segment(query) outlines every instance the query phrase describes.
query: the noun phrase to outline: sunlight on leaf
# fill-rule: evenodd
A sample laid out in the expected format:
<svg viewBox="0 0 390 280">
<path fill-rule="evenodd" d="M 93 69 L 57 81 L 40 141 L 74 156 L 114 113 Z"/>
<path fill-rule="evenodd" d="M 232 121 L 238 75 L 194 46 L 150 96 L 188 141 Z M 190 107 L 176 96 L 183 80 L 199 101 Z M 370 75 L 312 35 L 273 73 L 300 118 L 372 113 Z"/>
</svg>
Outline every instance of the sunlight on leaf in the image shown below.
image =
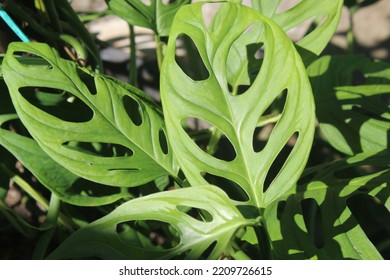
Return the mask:
<svg viewBox="0 0 390 280">
<path fill-rule="evenodd" d="M 208 174 L 229 180 L 242 187 L 244 193 L 249 196 L 249 200 L 240 203 L 262 207 L 282 195 L 294 185 L 305 165 L 313 137 L 314 125 L 314 109 L 310 86 L 301 60 L 290 41 L 274 23 L 247 7 L 231 3 L 218 3 L 219 9 L 206 27 L 202 13 L 203 3 L 195 3 L 181 8 L 174 20 L 162 69 L 161 90 L 168 135 L 169 140 L 175 148 L 174 152 L 189 182 L 194 185 L 206 184 L 208 180 L 201 175 Z M 191 117 L 203 121 L 210 127 L 215 127 L 220 137 L 225 137 L 233 148 L 235 156 L 225 160 L 199 148 L 198 144 L 192 139 L 181 123 Z M 207 79 L 195 81 L 182 70 L 175 60 L 176 38 L 185 33 L 195 44 L 202 60 L 210 75 Z M 286 93 L 285 100 L 280 117 L 274 120 L 274 126 L 265 146 L 259 152 L 255 152 L 253 146 L 253 136 L 261 118 L 282 92 Z M 294 133 L 299 133 L 298 140 L 293 144 L 291 152 L 278 168 L 267 191 L 263 193 L 264 184 L 273 162 Z M 259 58 L 256 65 L 249 63 L 260 48 L 264 52 L 264 56 Z M 247 86 L 243 92 L 236 90 L 241 86 Z"/>
<path fill-rule="evenodd" d="M 164 175 L 176 176 L 177 168 L 167 142 L 162 142 L 161 132 L 164 128 L 162 117 L 157 105 L 150 100 L 139 90 L 114 79 L 77 67 L 75 63 L 60 58 L 56 51 L 45 44 L 37 43 L 24 44 L 12 43 L 3 62 L 4 77 L 9 89 L 18 116 L 42 149 L 57 162 L 79 176 L 101 184 L 119 187 L 132 187 L 144 184 Z M 13 54 L 17 51 L 32 54 L 44 60 L 50 67 L 45 69 L 27 61 L 20 62 Z"/>
<path fill-rule="evenodd" d="M 232 253 L 231 240 L 238 229 L 255 222 L 242 216 L 223 191 L 213 186 L 207 185 L 159 193 L 132 200 L 122 205 L 106 216 L 94 222 L 75 233 L 50 255 L 48 259 L 83 259 L 90 258 L 113 259 L 171 259 L 179 257 L 186 259 L 198 259 L 202 256 L 211 259 L 216 259 L 223 254 Z M 142 235 L 142 228 L 152 229 L 155 234 L 151 236 Z M 157 236 L 161 239 L 153 244 L 153 239 Z M 127 228 L 128 233 L 126 238 L 122 232 Z M 169 240 L 163 239 L 167 234 L 171 236 Z M 192 212 L 197 209 L 197 213 Z"/>
</svg>

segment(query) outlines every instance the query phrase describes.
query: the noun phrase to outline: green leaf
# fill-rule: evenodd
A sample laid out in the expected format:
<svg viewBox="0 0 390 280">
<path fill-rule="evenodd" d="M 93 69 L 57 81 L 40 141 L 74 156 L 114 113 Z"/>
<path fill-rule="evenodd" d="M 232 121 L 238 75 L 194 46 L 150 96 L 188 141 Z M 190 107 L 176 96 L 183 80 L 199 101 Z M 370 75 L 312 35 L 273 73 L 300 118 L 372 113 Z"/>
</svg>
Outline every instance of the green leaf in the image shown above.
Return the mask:
<svg viewBox="0 0 390 280">
<path fill-rule="evenodd" d="M 35 43 L 26 44 L 16 43 L 10 45 L 3 65 L 4 77 L 8 87 L 16 110 L 20 119 L 43 150 L 57 162 L 79 176 L 102 184 L 120 187 L 129 187 L 138 186 L 165 175 L 175 175 L 177 170 L 169 144 L 166 139 L 164 126 L 161 114 L 141 92 L 135 88 L 99 74 L 93 73 L 83 68 L 78 68 L 75 63 L 60 58 L 56 51 L 45 44 Z M 22 62 L 15 59 L 15 53 L 25 52 L 45 60 L 47 64 Z"/>
<path fill-rule="evenodd" d="M 388 131 L 390 130 L 390 115 L 388 97 L 390 90 L 390 66 L 383 62 L 374 62 L 362 56 L 350 56 L 324 56 L 313 63 L 308 69 L 313 89 L 316 105 L 317 116 L 319 120 L 321 130 L 331 145 L 343 153 L 351 155 L 366 151 L 374 151 L 380 149 L 387 149 L 389 145 Z"/>
<path fill-rule="evenodd" d="M 390 154 L 386 151 L 360 154 L 351 158 L 315 168 L 311 171 L 306 173 L 303 179 L 307 180 L 314 177 L 310 182 L 304 183 L 297 187 L 297 192 L 274 202 L 265 210 L 264 217 L 269 236 L 272 243 L 274 258 L 279 259 L 383 259 L 366 232 L 374 232 L 376 240 L 382 234 L 387 242 L 390 231 L 390 190 L 388 184 L 390 180 L 389 158 Z M 364 171 L 364 174 L 357 175 L 358 170 Z M 366 220 L 359 221 L 363 216 Z M 356 211 L 357 206 L 361 211 Z"/>
<path fill-rule="evenodd" d="M 176 16 L 172 26 L 161 75 L 161 92 L 165 118 L 170 142 L 175 148 L 174 152 L 185 174 L 191 185 L 207 184 L 207 175 L 222 179 L 226 191 L 238 189 L 241 203 L 262 208 L 294 186 L 305 166 L 312 142 L 314 129 L 314 105 L 310 86 L 303 64 L 292 43 L 278 26 L 252 9 L 234 3 L 221 3 L 221 7 L 207 27 L 202 15 L 202 2 L 182 7 Z M 177 38 L 184 33 L 193 41 L 199 52 L 201 61 L 207 70 L 207 77 L 202 79 L 192 78 L 178 65 L 175 56 Z M 183 123 L 191 119 L 208 124 L 213 135 L 209 147 L 219 147 L 214 143 L 221 139 L 230 146 L 231 155 L 223 154 L 219 156 L 201 148 L 187 133 Z M 271 135 L 263 148 L 257 151 L 252 141 L 257 135 L 258 124 L 263 122 L 269 115 L 271 107 L 282 100 L 286 93 L 286 101 L 281 113 L 276 116 Z M 275 178 L 271 180 L 267 176 L 274 162 L 283 149 L 289 147 L 287 143 L 298 136 L 289 155 L 274 173 Z M 261 51 L 263 45 L 265 58 L 253 59 L 254 50 Z M 240 86 L 244 86 L 247 90 L 240 95 Z M 267 191 L 264 186 L 266 179 L 270 182 Z M 234 187 L 226 187 L 227 180 Z M 256 59 L 256 64 L 249 63 Z"/>
<path fill-rule="evenodd" d="M 214 259 L 225 253 L 231 253 L 231 240 L 238 229 L 255 221 L 243 218 L 239 212 L 224 192 L 213 186 L 199 186 L 158 193 L 132 200 L 122 205 L 106 216 L 79 230 L 57 248 L 48 258 L 53 259 L 82 259 L 89 258 L 112 259 L 170 259 L 176 257 L 191 259 L 199 259 L 209 248 L 209 255 L 204 257 Z M 179 239 L 178 243 L 166 248 L 152 244 L 149 237 L 130 229 L 126 238 L 124 232 L 119 230 L 121 225 L 135 221 L 140 223 L 144 221 L 158 221 L 166 223 L 177 232 Z M 196 219 L 182 208 L 196 209 L 208 215 L 208 219 L 204 220 Z"/>
<path fill-rule="evenodd" d="M 192 0 L 184 0 L 170 1 L 166 3 L 168 1 L 158 0 L 106 0 L 107 3 L 112 11 L 132 25 L 145 27 L 153 30 L 157 34 L 161 36 L 166 36 L 169 32 L 173 18 L 177 11 L 182 5 L 190 3 Z"/>
<path fill-rule="evenodd" d="M 253 7 L 276 22 L 286 32 L 298 26 L 308 20 L 313 19 L 316 24 L 315 28 L 309 32 L 306 36 L 298 41 L 297 44 L 303 50 L 302 54 L 306 63 L 310 62 L 313 58 L 313 55 L 319 55 L 327 45 L 332 37 L 338 26 L 341 16 L 343 4 L 343 0 L 325 0 L 321 1 L 313 0 L 302 0 L 282 13 L 277 13 L 277 9 L 282 1 L 280 0 L 272 1 L 252 0 Z"/>
<path fill-rule="evenodd" d="M 128 197 L 129 195 L 117 189 L 83 180 L 78 176 L 69 171 L 49 157 L 39 146 L 36 142 L 32 139 L 4 129 L 0 129 L 0 144 L 10 152 L 47 188 L 58 196 L 62 200 L 70 204 L 85 206 L 97 206 L 111 203 L 121 198 Z M 0 118 L 0 126 L 6 122 L 17 118 L 17 115 L 2 115 Z"/>
</svg>

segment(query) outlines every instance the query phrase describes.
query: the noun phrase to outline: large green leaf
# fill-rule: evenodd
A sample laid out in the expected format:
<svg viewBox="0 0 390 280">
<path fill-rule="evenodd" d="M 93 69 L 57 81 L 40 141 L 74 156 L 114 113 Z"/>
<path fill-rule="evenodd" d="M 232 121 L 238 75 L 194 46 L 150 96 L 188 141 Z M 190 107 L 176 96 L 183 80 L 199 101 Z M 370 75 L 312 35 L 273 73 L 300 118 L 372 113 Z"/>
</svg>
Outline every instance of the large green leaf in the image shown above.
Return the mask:
<svg viewBox="0 0 390 280">
<path fill-rule="evenodd" d="M 381 259 L 382 257 L 372 242 L 382 235 L 384 238 L 382 246 L 378 245 L 377 247 L 388 247 L 390 228 L 390 190 L 389 186 L 390 178 L 389 159 L 390 153 L 387 151 L 360 154 L 351 158 L 316 168 L 305 175 L 302 179 L 306 180 L 313 178 L 309 183 L 302 184 L 297 188 L 297 192 L 274 202 L 265 211 L 264 217 L 267 229 L 272 245 L 274 258 L 281 259 Z M 375 233 L 375 238 L 370 239 L 366 231 Z M 363 174 L 358 174 L 359 169 Z M 357 207 L 361 211 L 356 211 Z"/>
<path fill-rule="evenodd" d="M 10 152 L 28 169 L 29 169 L 40 182 L 51 191 L 55 193 L 61 200 L 71 204 L 85 206 L 94 206 L 112 203 L 121 198 L 130 196 L 129 194 L 118 189 L 86 181 L 69 171 L 49 157 L 39 146 L 33 139 L 29 138 L 7 130 L 0 128 L 0 144 Z M 2 115 L 0 118 L 0 125 L 7 121 L 16 119 L 16 115 Z"/>
<path fill-rule="evenodd" d="M 319 120 L 321 129 L 330 144 L 343 153 L 351 155 L 366 151 L 374 151 L 380 149 L 385 149 L 389 148 L 390 112 L 389 96 L 390 88 L 390 66 L 382 62 L 374 62 L 363 56 L 324 56 L 313 63 L 308 69 L 313 89 L 316 105 L 317 116 Z"/>
<path fill-rule="evenodd" d="M 60 58 L 56 51 L 44 44 L 36 43 L 25 44 L 21 43 L 13 43 L 9 47 L 3 66 L 3 73 L 18 115 L 33 137 L 44 151 L 56 161 L 74 173 L 89 180 L 103 184 L 121 187 L 137 186 L 167 174 L 175 175 L 177 171 L 170 148 L 165 136 L 165 130 L 161 114 L 139 90 L 114 80 L 78 67 L 75 63 Z M 40 58 L 28 61 L 20 61 L 14 56 L 24 52 Z"/>
<path fill-rule="evenodd" d="M 182 7 L 176 16 L 171 29 L 170 37 L 162 69 L 161 82 L 161 92 L 168 134 L 171 144 L 175 147 L 174 151 L 187 178 L 192 185 L 206 184 L 207 180 L 202 176 L 206 174 L 238 184 L 244 193 L 241 197 L 243 203 L 261 208 L 285 193 L 295 184 L 305 166 L 313 138 L 314 124 L 314 104 L 304 66 L 292 43 L 280 28 L 271 21 L 249 7 L 231 3 L 222 3 L 219 10 L 207 26 L 202 16 L 202 2 Z M 186 132 L 184 122 L 191 118 L 207 122 L 213 132 L 231 145 L 233 156 L 228 159 L 211 155 L 207 153 L 197 145 Z M 207 77 L 192 79 L 176 62 L 175 55 L 177 38 L 184 34 L 189 37 L 197 48 L 207 72 Z M 282 114 L 276 116 L 277 121 L 265 146 L 259 151 L 254 147 L 253 140 L 259 123 L 263 123 L 267 109 L 280 99 L 286 92 L 286 99 Z M 289 140 L 299 134 L 291 152 L 276 172 L 276 176 L 265 193 L 264 183 L 271 166 Z M 264 45 L 265 59 L 255 59 L 254 55 Z M 248 89 L 239 95 L 242 86 Z"/>
<path fill-rule="evenodd" d="M 319 55 L 327 45 L 337 28 L 340 20 L 343 4 L 343 0 L 325 0 L 321 1 L 313 0 L 301 0 L 295 5 L 280 13 L 276 12 L 282 0 L 269 1 L 257 0 L 252 0 L 252 6 L 266 16 L 269 17 L 282 27 L 284 31 L 288 31 L 310 19 L 315 19 L 317 23 L 316 27 L 312 30 L 303 38 L 298 41 L 297 45 L 312 54 Z M 304 57 L 309 61 L 312 59 L 312 56 Z"/>
<path fill-rule="evenodd" d="M 192 1 L 190 0 L 164 1 L 162 0 L 105 0 L 114 13 L 122 18 L 132 25 L 145 27 L 153 30 L 157 35 L 164 36 L 168 35 L 173 18 L 177 11 L 182 5 L 190 3 Z"/>
<path fill-rule="evenodd" d="M 231 241 L 238 229 L 247 225 L 255 223 L 255 221 L 243 218 L 240 213 L 223 191 L 213 186 L 200 186 L 158 193 L 132 200 L 122 205 L 106 216 L 79 230 L 57 248 L 48 258 L 53 259 L 71 259 L 90 258 L 113 259 L 170 259 L 176 257 L 191 259 L 197 259 L 202 256 L 211 259 L 215 259 L 224 254 L 232 253 Z M 179 240 L 177 244 L 173 244 L 168 248 L 151 244 L 150 238 L 129 228 L 125 231 L 120 230 L 125 223 L 132 224 L 137 221 L 159 221 L 165 223 L 178 234 Z M 192 209 L 204 213 L 208 218 L 204 220 L 196 219 L 187 212 Z M 172 237 L 166 242 L 171 242 L 176 238 Z M 208 250 L 208 255 L 202 255 Z"/>
</svg>

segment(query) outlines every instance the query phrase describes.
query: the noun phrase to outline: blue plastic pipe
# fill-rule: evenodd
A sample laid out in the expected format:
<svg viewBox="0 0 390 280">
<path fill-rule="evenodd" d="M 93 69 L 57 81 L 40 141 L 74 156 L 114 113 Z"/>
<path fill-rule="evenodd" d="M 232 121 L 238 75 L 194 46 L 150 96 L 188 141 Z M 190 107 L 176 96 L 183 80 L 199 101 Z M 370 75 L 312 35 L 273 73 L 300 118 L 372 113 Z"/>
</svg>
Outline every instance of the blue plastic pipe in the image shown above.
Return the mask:
<svg viewBox="0 0 390 280">
<path fill-rule="evenodd" d="M 23 42 L 30 42 L 29 38 L 27 37 L 23 31 L 19 28 L 8 14 L 4 9 L 0 7 L 0 16 L 13 31 L 20 39 Z"/>
</svg>

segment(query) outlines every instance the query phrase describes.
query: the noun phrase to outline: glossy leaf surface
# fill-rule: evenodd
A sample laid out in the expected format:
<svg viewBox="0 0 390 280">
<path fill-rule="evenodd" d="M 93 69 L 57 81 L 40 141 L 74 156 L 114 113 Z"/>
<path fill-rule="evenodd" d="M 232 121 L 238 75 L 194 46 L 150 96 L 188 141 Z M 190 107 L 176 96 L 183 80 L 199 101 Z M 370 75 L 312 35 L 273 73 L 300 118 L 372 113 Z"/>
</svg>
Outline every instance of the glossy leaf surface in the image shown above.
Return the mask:
<svg viewBox="0 0 390 280">
<path fill-rule="evenodd" d="M 213 186 L 200 186 L 159 193 L 132 200 L 122 205 L 106 216 L 83 228 L 74 234 L 49 256 L 50 259 L 78 259 L 83 258 L 122 259 L 171 259 L 178 256 L 188 259 L 198 259 L 212 246 L 206 258 L 215 259 L 231 249 L 230 242 L 236 231 L 241 227 L 254 222 L 243 218 L 227 196 L 220 190 Z M 129 228 L 127 238 L 118 229 L 122 223 L 149 221 L 158 221 L 166 223 L 176 231 L 179 239 L 178 243 L 167 248 L 152 244 L 148 236 L 143 236 L 141 232 L 133 231 Z M 180 210 L 182 207 L 196 208 L 208 213 L 209 218 L 203 221 L 194 218 L 184 211 Z"/>
<path fill-rule="evenodd" d="M 33 137 L 44 151 L 57 162 L 79 176 L 102 184 L 120 187 L 138 186 L 157 178 L 168 174 L 175 175 L 176 169 L 169 146 L 164 138 L 165 130 L 161 116 L 155 105 L 137 89 L 114 80 L 78 67 L 72 62 L 60 58 L 56 51 L 44 44 L 36 43 L 26 44 L 12 43 L 3 62 L 3 73 L 18 115 Z M 14 52 L 25 52 L 40 58 L 38 60 L 20 61 L 15 57 Z"/>
<path fill-rule="evenodd" d="M 319 55 L 327 45 L 335 32 L 340 20 L 343 4 L 343 0 L 326 0 L 322 1 L 310 0 L 301 0 L 286 10 L 281 12 L 276 12 L 281 2 L 281 0 L 272 1 L 252 0 L 252 6 L 266 16 L 272 19 L 286 31 L 290 30 L 309 20 L 314 20 L 316 23 L 315 28 L 309 32 L 301 39 L 297 43 L 297 45 L 305 50 L 301 53 L 305 58 L 305 53 L 308 52 L 315 55 Z M 311 61 L 313 55 L 307 56 L 307 61 Z"/>
<path fill-rule="evenodd" d="M 303 64 L 293 45 L 280 28 L 271 21 L 248 7 L 230 3 L 222 3 L 217 13 L 207 26 L 202 16 L 202 2 L 181 8 L 173 23 L 168 46 L 162 69 L 161 90 L 169 141 L 176 147 L 174 151 L 187 178 L 192 185 L 201 185 L 208 181 L 202 176 L 207 174 L 228 180 L 242 193 L 242 203 L 263 207 L 290 189 L 294 185 L 305 165 L 313 137 L 314 123 L 314 106 L 310 88 Z M 215 134 L 221 135 L 233 148 L 232 155 L 227 160 L 224 155 L 220 158 L 207 153 L 198 146 L 186 132 L 183 123 L 191 118 L 205 122 Z M 208 72 L 207 79 L 194 79 L 185 73 L 175 60 L 176 40 L 183 33 L 193 41 Z M 252 141 L 256 128 L 270 105 L 280 98 L 281 93 L 286 93 L 286 100 L 278 119 L 264 148 L 260 151 L 255 151 Z M 283 148 L 294 135 L 298 136 L 289 155 L 280 168 L 266 192 L 264 185 L 271 166 Z M 264 50 L 264 58 L 257 59 L 255 64 L 251 63 L 256 52 Z M 247 89 L 243 92 L 238 92 L 242 85 Z"/>
</svg>

